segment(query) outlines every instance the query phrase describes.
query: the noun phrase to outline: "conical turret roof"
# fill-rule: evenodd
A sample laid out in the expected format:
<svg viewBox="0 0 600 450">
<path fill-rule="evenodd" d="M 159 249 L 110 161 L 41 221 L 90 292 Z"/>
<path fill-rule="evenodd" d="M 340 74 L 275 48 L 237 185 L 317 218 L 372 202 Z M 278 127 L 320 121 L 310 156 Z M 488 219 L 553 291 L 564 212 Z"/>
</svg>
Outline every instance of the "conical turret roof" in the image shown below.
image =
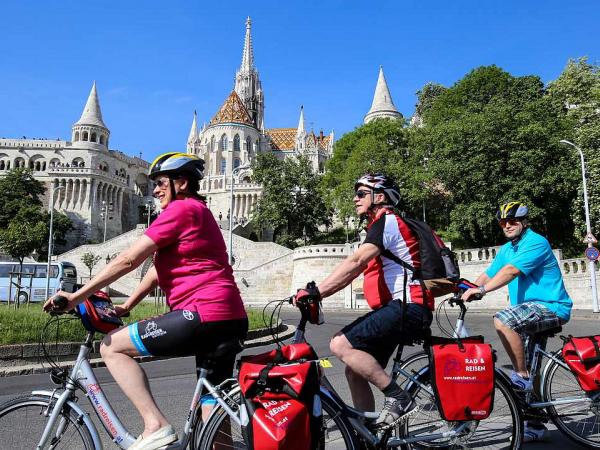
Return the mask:
<svg viewBox="0 0 600 450">
<path fill-rule="evenodd" d="M 193 120 L 192 124 L 188 138 L 188 144 L 190 144 L 195 143 L 198 139 L 197 117 L 197 114 L 195 110 L 194 113 Z"/>
<path fill-rule="evenodd" d="M 93 125 L 102 127 L 107 128 L 102 118 L 102 114 L 96 88 L 96 82 L 94 81 L 84 109 L 80 118 L 74 125 Z"/>
<path fill-rule="evenodd" d="M 371 108 L 365 117 L 364 122 L 367 123 L 376 118 L 402 118 L 402 114 L 398 111 L 393 102 L 384 74 L 382 65 L 380 66 L 378 79 L 372 104 Z"/>
</svg>

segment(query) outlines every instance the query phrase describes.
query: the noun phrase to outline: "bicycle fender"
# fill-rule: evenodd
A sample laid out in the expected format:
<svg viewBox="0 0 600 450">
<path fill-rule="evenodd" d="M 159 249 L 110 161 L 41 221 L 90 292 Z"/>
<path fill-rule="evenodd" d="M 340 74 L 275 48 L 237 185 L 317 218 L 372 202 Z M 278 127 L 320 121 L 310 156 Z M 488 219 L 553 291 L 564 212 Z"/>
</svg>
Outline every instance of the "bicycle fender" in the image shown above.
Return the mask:
<svg viewBox="0 0 600 450">
<path fill-rule="evenodd" d="M 66 401 L 66 405 L 77 413 L 81 417 L 91 436 L 93 441 L 94 447 L 97 450 L 102 450 L 103 448 L 101 440 L 97 430 L 90 416 L 76 403 L 70 400 Z M 57 392 L 47 391 L 33 391 L 32 394 L 38 396 L 57 399 L 61 394 Z"/>
</svg>

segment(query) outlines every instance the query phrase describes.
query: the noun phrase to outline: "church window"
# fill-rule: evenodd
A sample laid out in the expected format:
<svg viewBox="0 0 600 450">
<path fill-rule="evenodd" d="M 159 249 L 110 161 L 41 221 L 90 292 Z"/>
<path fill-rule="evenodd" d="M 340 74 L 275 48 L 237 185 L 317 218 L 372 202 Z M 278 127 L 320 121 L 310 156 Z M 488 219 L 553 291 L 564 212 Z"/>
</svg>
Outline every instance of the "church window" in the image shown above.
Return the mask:
<svg viewBox="0 0 600 450">
<path fill-rule="evenodd" d="M 100 144 L 103 145 L 104 145 L 104 135 L 100 135 Z"/>
<path fill-rule="evenodd" d="M 251 139 L 249 135 L 246 139 L 246 150 L 249 154 L 252 151 L 251 146 Z"/>
<path fill-rule="evenodd" d="M 234 168 L 236 168 L 240 166 L 240 160 L 239 158 L 235 158 L 234 161 Z"/>
<path fill-rule="evenodd" d="M 90 142 L 91 141 L 92 142 L 97 142 L 97 136 L 95 132 L 91 134 Z"/>
<path fill-rule="evenodd" d="M 75 133 L 75 139 L 74 137 L 75 142 L 79 141 L 79 136 L 80 136 L 78 131 L 76 132 Z"/>
<path fill-rule="evenodd" d="M 223 175 L 226 173 L 226 167 L 227 163 L 225 158 L 221 159 L 220 170 L 220 174 Z"/>
<path fill-rule="evenodd" d="M 84 141 L 88 141 L 88 132 L 86 131 L 84 131 L 82 136 L 82 140 Z"/>
<path fill-rule="evenodd" d="M 216 149 L 216 140 L 214 134 L 211 138 L 210 145 L 210 151 L 213 151 L 213 153 Z"/>
<path fill-rule="evenodd" d="M 228 145 L 228 140 L 226 135 L 224 134 L 223 134 L 220 141 L 220 150 L 223 151 L 227 151 Z"/>
<path fill-rule="evenodd" d="M 240 151 L 240 138 L 238 134 L 236 134 L 234 138 L 234 146 L 233 150 L 236 151 Z"/>
</svg>

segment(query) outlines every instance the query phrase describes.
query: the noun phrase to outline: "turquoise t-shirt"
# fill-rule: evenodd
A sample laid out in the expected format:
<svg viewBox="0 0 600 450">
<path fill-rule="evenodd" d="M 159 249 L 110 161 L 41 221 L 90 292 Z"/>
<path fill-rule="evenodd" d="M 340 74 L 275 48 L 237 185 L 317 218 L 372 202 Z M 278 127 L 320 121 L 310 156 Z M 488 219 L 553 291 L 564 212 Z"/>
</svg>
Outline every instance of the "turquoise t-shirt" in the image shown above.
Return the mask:
<svg viewBox="0 0 600 450">
<path fill-rule="evenodd" d="M 491 278 L 497 274 L 505 265 L 510 264 L 517 268 L 522 273 L 508 284 L 510 301 L 512 305 L 534 301 L 539 302 L 554 312 L 557 316 L 565 321 L 569 320 L 573 302 L 566 291 L 558 263 L 547 240 L 542 236 L 527 228 L 516 246 L 509 242 L 502 246 L 499 252 L 486 272 L 487 276 Z"/>
</svg>

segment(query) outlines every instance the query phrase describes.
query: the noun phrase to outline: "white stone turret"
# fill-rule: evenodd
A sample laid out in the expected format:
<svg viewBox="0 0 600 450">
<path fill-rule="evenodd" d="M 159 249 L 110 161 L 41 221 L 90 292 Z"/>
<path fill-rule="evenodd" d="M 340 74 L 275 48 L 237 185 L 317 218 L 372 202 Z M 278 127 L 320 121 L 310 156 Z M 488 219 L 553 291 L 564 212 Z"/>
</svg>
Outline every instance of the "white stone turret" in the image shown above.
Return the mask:
<svg viewBox="0 0 600 450">
<path fill-rule="evenodd" d="M 296 133 L 296 140 L 295 147 L 296 151 L 302 152 L 305 147 L 306 138 L 307 134 L 305 130 L 305 125 L 303 107 L 301 105 L 299 122 Z"/>
<path fill-rule="evenodd" d="M 251 20 L 249 16 L 246 21 L 246 32 L 243 52 L 241 65 L 236 74 L 234 89 L 244 104 L 253 121 L 254 126 L 258 129 L 262 128 L 264 113 L 264 97 L 259 76 L 254 64 L 254 59 L 251 32 Z"/>
<path fill-rule="evenodd" d="M 198 154 L 200 141 L 199 136 L 197 124 L 197 114 L 194 110 L 193 120 L 187 142 L 187 153 Z"/>
<path fill-rule="evenodd" d="M 384 74 L 382 65 L 380 66 L 378 79 L 377 83 L 371 108 L 364 118 L 364 124 L 368 123 L 375 119 L 379 118 L 402 119 L 402 114 L 398 111 L 393 102 Z"/>
<path fill-rule="evenodd" d="M 110 132 L 103 121 L 100 105 L 97 92 L 95 80 L 80 118 L 72 127 L 72 141 L 85 146 L 98 147 L 107 150 Z"/>
</svg>

